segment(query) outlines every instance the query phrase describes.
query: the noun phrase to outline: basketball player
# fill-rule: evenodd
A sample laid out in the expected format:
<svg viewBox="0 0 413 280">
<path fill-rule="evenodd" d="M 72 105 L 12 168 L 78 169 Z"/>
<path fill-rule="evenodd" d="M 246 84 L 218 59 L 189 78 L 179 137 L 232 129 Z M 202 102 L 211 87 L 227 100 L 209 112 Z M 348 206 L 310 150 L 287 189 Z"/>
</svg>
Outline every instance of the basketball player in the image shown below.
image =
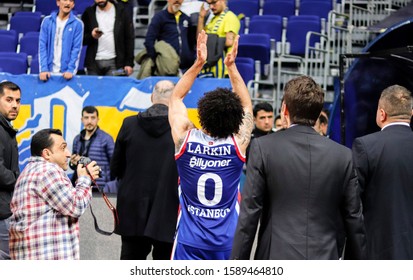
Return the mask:
<svg viewBox="0 0 413 280">
<path fill-rule="evenodd" d="M 227 54 L 224 62 L 228 70 L 233 92 L 228 89 L 220 88 L 206 93 L 198 102 L 198 112 L 202 129 L 196 129 L 188 117 L 188 113 L 183 101 L 206 61 L 207 53 L 206 42 L 208 38 L 203 30 L 199 35 L 197 43 L 197 58 L 194 64 L 183 76 L 175 87 L 170 100 L 169 119 L 176 152 L 175 157 L 180 178 L 180 210 L 176 235 L 171 259 L 229 259 L 234 233 L 237 223 L 238 215 L 239 181 L 245 159 L 245 154 L 253 127 L 252 105 L 248 91 L 235 65 L 238 43 L 238 37 L 231 52 Z"/>
</svg>

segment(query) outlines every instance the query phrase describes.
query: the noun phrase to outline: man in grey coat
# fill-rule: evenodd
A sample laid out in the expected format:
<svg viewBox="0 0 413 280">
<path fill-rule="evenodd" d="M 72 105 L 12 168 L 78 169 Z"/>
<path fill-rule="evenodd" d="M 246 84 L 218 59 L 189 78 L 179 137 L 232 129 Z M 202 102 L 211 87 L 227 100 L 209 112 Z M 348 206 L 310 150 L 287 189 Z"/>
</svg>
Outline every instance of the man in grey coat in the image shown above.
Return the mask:
<svg viewBox="0 0 413 280">
<path fill-rule="evenodd" d="M 351 150 L 318 134 L 313 127 L 324 104 L 324 92 L 310 77 L 300 76 L 286 83 L 281 113 L 290 126 L 285 130 L 258 138 L 252 142 L 248 164 L 246 182 L 241 197 L 240 214 L 233 244 L 231 259 L 249 259 L 259 220 L 260 224 L 255 259 L 315 260 L 340 259 L 345 245 L 345 259 L 364 259 L 366 243 L 361 204 L 355 170 L 352 163 Z"/>
</svg>

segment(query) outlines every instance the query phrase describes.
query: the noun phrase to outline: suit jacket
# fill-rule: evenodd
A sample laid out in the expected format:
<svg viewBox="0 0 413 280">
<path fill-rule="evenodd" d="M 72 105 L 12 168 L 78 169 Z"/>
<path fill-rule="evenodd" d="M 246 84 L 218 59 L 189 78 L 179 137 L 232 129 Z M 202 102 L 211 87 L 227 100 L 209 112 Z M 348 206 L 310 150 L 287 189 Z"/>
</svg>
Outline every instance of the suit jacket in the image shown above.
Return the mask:
<svg viewBox="0 0 413 280">
<path fill-rule="evenodd" d="M 353 142 L 353 157 L 358 176 L 361 193 L 367 238 L 368 259 L 413 259 L 413 174 L 412 170 L 413 162 L 413 133 L 409 126 L 397 125 L 392 125 L 379 132 L 358 138 Z"/>
<path fill-rule="evenodd" d="M 252 144 L 247 170 L 247 176 L 242 195 L 239 220 L 235 234 L 232 253 L 232 259 L 249 259 L 251 249 L 259 220 L 260 224 L 257 248 L 254 259 L 311 259 L 315 260 L 328 259 L 337 259 L 341 257 L 346 238 L 345 258 L 354 259 L 361 259 L 365 257 L 365 233 L 361 209 L 361 205 L 355 172 L 352 162 L 350 149 L 336 143 L 331 140 L 316 133 L 312 127 L 297 125 L 288 129 L 255 139 Z"/>
<path fill-rule="evenodd" d="M 168 117 L 168 108 L 164 105 L 156 104 L 138 115 L 125 118 L 117 138 L 112 159 L 110 163 L 112 176 L 120 179 L 117 197 L 117 207 L 119 218 L 119 225 L 115 232 L 123 236 L 145 236 L 159 241 L 172 243 L 175 231 L 178 213 L 178 174 L 174 156 L 175 146 L 172 139 Z"/>
</svg>

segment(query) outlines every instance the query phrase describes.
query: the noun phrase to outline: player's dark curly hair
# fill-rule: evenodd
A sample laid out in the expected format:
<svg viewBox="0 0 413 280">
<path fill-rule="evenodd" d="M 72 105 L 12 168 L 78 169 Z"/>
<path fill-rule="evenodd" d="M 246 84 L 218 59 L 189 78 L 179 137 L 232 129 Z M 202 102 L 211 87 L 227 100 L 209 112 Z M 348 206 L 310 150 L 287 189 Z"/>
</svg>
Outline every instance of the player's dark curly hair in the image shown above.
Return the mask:
<svg viewBox="0 0 413 280">
<path fill-rule="evenodd" d="M 244 113 L 240 98 L 230 90 L 226 88 L 218 88 L 214 90 L 206 93 L 198 102 L 198 111 L 200 123 L 203 129 L 207 131 L 210 136 L 217 138 L 226 138 L 234 134 L 238 133 L 240 125 L 242 124 Z"/>
</svg>

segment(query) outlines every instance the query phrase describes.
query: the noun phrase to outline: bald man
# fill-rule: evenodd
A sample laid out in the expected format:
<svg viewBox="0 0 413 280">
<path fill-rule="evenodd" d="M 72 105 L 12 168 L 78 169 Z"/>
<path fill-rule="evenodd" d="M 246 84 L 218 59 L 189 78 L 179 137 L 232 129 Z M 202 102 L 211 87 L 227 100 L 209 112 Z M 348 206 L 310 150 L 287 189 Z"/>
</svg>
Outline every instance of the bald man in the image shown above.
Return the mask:
<svg viewBox="0 0 413 280">
<path fill-rule="evenodd" d="M 155 86 L 151 98 L 153 105 L 144 112 L 125 119 L 118 135 L 111 164 L 111 175 L 120 179 L 120 183 L 117 195 L 117 207 L 120 223 L 115 233 L 121 235 L 122 244 L 121 251 L 121 259 L 134 260 L 145 260 L 152 249 L 152 259 L 170 259 L 178 211 L 178 175 L 174 157 L 174 145 L 168 120 L 168 104 L 174 85 L 171 81 L 161 80 Z"/>
</svg>

